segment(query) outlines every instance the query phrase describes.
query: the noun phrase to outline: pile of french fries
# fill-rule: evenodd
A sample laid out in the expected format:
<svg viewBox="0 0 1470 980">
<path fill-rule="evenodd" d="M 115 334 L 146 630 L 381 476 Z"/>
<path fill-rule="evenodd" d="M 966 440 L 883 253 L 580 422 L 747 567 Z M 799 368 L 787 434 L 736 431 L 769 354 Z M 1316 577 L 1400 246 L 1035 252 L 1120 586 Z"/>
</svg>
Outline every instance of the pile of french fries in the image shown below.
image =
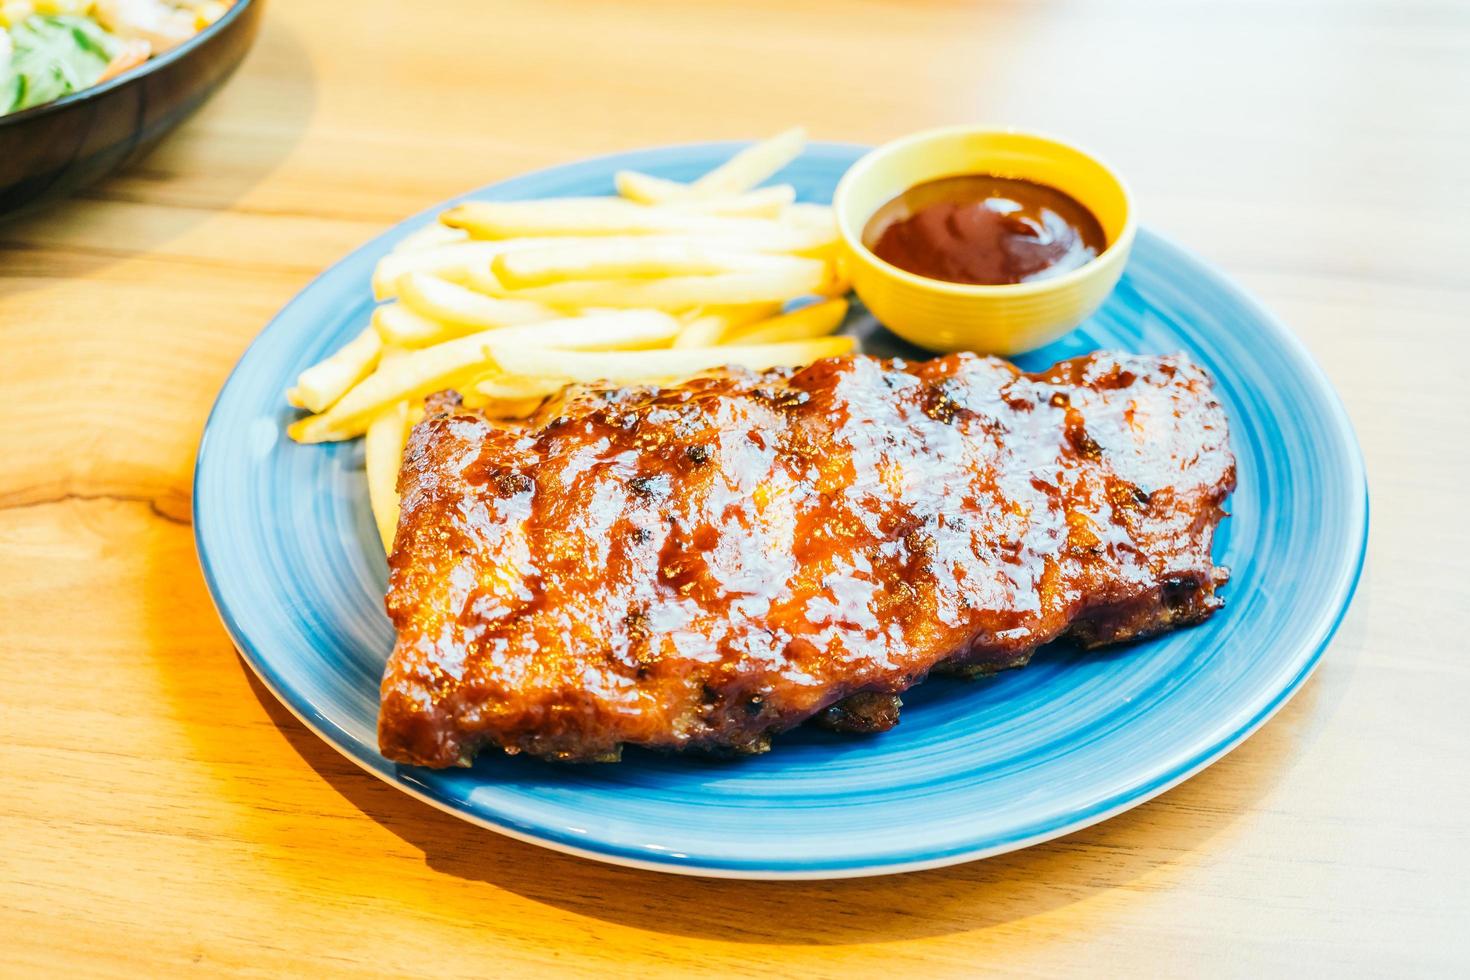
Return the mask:
<svg viewBox="0 0 1470 980">
<path fill-rule="evenodd" d="M 846 317 L 848 284 L 840 262 L 836 224 L 829 207 L 797 203 L 791 185 L 759 186 L 803 151 L 805 132 L 795 129 L 742 150 L 723 165 L 687 184 L 630 171 L 616 175 L 617 197 L 464 203 L 404 239 L 374 270 L 376 307 L 370 324 L 334 354 L 303 372 L 285 395 L 291 405 L 309 412 L 288 427 L 297 442 L 314 443 L 365 437 L 366 471 L 372 508 L 385 549 L 390 551 L 398 520 L 397 475 L 409 428 L 422 416 L 425 396 L 451 387 L 460 391 L 467 405 L 501 418 L 523 417 L 570 382 L 666 383 L 725 366 L 754 368 L 803 365 L 852 350 L 852 338 L 833 336 Z"/>
</svg>

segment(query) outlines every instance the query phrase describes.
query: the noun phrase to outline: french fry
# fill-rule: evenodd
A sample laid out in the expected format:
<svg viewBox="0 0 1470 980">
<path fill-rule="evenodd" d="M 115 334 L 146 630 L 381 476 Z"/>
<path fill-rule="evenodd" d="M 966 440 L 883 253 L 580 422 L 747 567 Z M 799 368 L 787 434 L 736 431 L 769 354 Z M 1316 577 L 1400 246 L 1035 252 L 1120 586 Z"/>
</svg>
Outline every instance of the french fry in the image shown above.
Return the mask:
<svg viewBox="0 0 1470 980">
<path fill-rule="evenodd" d="M 722 247 L 767 253 L 781 253 L 810 256 L 833 254 L 840 242 L 840 235 L 835 220 L 829 224 L 788 222 L 784 220 L 772 222 L 752 221 L 750 226 L 736 229 L 728 234 L 721 234 L 717 241 Z M 706 240 L 709 245 L 716 243 Z"/>
<path fill-rule="evenodd" d="M 544 285 L 566 280 L 636 278 L 688 275 L 709 275 L 781 266 L 782 258 L 721 248 L 717 242 L 708 244 L 650 236 L 641 238 L 618 237 L 515 251 L 497 256 L 490 267 L 502 284 L 513 289 Z"/>
<path fill-rule="evenodd" d="M 543 404 L 547 397 L 556 393 L 567 383 L 563 380 L 535 378 L 515 378 L 496 372 L 462 389 L 463 404 L 467 408 L 479 409 L 489 417 L 505 419 L 521 419 L 527 417 Z"/>
<path fill-rule="evenodd" d="M 693 199 L 689 185 L 635 171 L 626 170 L 615 173 L 615 185 L 620 195 L 634 202 L 647 205 Z"/>
<path fill-rule="evenodd" d="M 370 325 L 331 356 L 302 372 L 295 386 L 286 392 L 286 401 L 293 406 L 317 413 L 326 411 L 356 384 L 371 373 L 378 362 L 383 346 L 376 331 Z"/>
<path fill-rule="evenodd" d="M 553 378 L 508 376 L 497 372 L 482 379 L 472 387 L 481 395 L 491 400 L 520 401 L 534 399 L 539 400 L 556 393 L 568 383 L 567 379 Z"/>
<path fill-rule="evenodd" d="M 731 255 L 788 255 L 832 259 L 839 238 L 835 223 L 827 227 L 811 224 L 804 227 L 780 222 L 754 222 L 732 236 L 648 235 L 550 238 L 533 246 L 508 250 L 465 273 L 462 280 L 474 288 L 488 268 L 509 287 L 512 281 L 539 284 L 563 278 L 605 277 L 613 269 L 630 269 L 629 275 L 665 274 L 676 264 L 695 274 L 724 271 L 733 265 Z M 411 282 L 412 273 L 397 280 L 399 293 Z"/>
<path fill-rule="evenodd" d="M 807 141 L 804 128 L 797 127 L 743 149 L 725 163 L 688 184 L 664 179 L 634 171 L 620 171 L 615 176 L 615 184 L 620 195 L 628 199 L 646 205 L 664 204 L 741 194 L 750 190 L 783 168 L 801 153 Z"/>
<path fill-rule="evenodd" d="M 793 185 L 785 184 L 755 189 L 744 194 L 707 197 L 693 193 L 689 185 L 633 171 L 620 171 L 615 176 L 615 184 L 621 197 L 639 204 L 671 206 L 682 209 L 729 215 L 777 217 L 796 199 Z"/>
<path fill-rule="evenodd" d="M 372 316 L 372 324 L 382 343 L 401 347 L 412 348 L 428 346 L 475 330 L 454 331 L 451 325 L 423 316 L 408 307 L 399 300 L 376 307 Z"/>
<path fill-rule="evenodd" d="M 679 210 L 719 215 L 731 216 L 779 218 L 795 199 L 795 189 L 790 183 L 754 189 L 744 194 L 670 201 L 666 206 Z"/>
<path fill-rule="evenodd" d="M 379 301 L 396 297 L 399 279 L 410 272 L 423 272 L 454 281 L 461 280 L 474 268 L 487 268 L 495 256 L 511 249 L 531 247 L 543 243 L 530 240 L 504 241 L 465 241 L 391 253 L 380 260 L 375 268 L 372 283 L 375 298 Z"/>
<path fill-rule="evenodd" d="M 544 402 L 544 398 L 519 399 L 511 400 L 487 399 L 481 408 L 488 417 L 499 419 L 523 419 L 534 413 Z"/>
<path fill-rule="evenodd" d="M 723 319 L 717 315 L 701 315 L 688 322 L 671 346 L 677 349 L 685 349 L 710 347 L 718 344 L 727 327 Z"/>
<path fill-rule="evenodd" d="M 836 234 L 836 218 L 831 206 L 812 203 L 795 203 L 784 209 L 781 214 L 781 220 L 785 223 L 793 226 L 811 229 L 829 230 Z"/>
<path fill-rule="evenodd" d="M 820 359 L 851 352 L 854 342 L 852 337 L 824 337 L 811 340 L 762 345 L 717 346 L 708 348 L 602 352 L 569 351 L 534 348 L 498 347 L 493 352 L 494 360 L 501 369 L 512 375 L 564 377 L 579 382 L 641 383 L 676 379 L 727 366 L 740 366 L 757 369 L 781 366 L 801 366 Z"/>
<path fill-rule="evenodd" d="M 828 267 L 828 280 L 816 291 L 821 295 L 834 298 L 843 296 L 850 292 L 852 287 L 847 261 L 845 255 L 834 255 Z"/>
<path fill-rule="evenodd" d="M 846 299 L 832 299 L 807 305 L 780 316 L 729 331 L 723 338 L 724 343 L 746 345 L 802 340 L 829 335 L 841 327 L 850 306 Z"/>
<path fill-rule="evenodd" d="M 735 306 L 703 308 L 690 318 L 673 343 L 673 348 L 694 348 L 714 346 L 732 329 L 770 319 L 780 313 L 780 304 L 773 302 Z"/>
<path fill-rule="evenodd" d="M 666 313 L 651 309 L 637 310 L 609 310 L 540 323 L 507 327 L 479 334 L 494 348 L 510 346 L 541 347 L 575 350 L 614 350 L 639 349 L 666 345 L 676 337 L 681 327 L 679 321 Z"/>
<path fill-rule="evenodd" d="M 733 305 L 786 300 L 815 292 L 830 282 L 829 264 L 817 260 L 785 257 L 780 267 L 716 275 L 680 276 L 652 279 L 616 279 L 572 281 L 522 289 L 509 289 L 492 275 L 478 275 L 471 281 L 475 287 L 501 297 L 529 300 L 553 306 L 571 308 L 593 307 L 679 310 L 712 305 Z"/>
<path fill-rule="evenodd" d="M 471 381 L 495 368 L 494 350 L 545 345 L 568 349 L 599 350 L 632 348 L 671 341 L 680 328 L 677 320 L 656 311 L 644 310 L 609 313 L 485 331 L 410 352 L 385 364 L 346 393 L 328 412 L 297 420 L 287 430 L 292 439 L 305 443 L 342 440 L 361 435 L 374 414 L 400 400 L 421 398 L 433 392 Z"/>
<path fill-rule="evenodd" d="M 450 228 L 436 221 L 411 231 L 392 248 L 392 253 L 403 253 L 431 247 L 446 245 L 470 240 L 468 234 L 461 229 Z"/>
<path fill-rule="evenodd" d="M 384 549 L 391 554 L 399 516 L 400 500 L 396 486 L 407 436 L 409 408 L 408 402 L 401 401 L 383 410 L 372 418 L 366 429 L 364 444 L 365 469 L 370 505 Z"/>
<path fill-rule="evenodd" d="M 729 237 L 752 237 L 782 226 L 766 219 L 728 216 L 672 207 L 648 207 L 615 197 L 502 202 L 488 201 L 467 202 L 445 212 L 440 220 L 449 226 L 466 229 L 474 239 L 495 240 L 574 236 L 583 237 L 619 235 L 693 234 Z"/>
<path fill-rule="evenodd" d="M 560 318 L 566 315 L 542 304 L 520 300 L 497 299 L 425 273 L 409 273 L 399 280 L 400 300 L 406 308 L 421 316 L 437 322 L 449 329 L 445 336 Z"/>
<path fill-rule="evenodd" d="M 692 193 L 701 196 L 714 196 L 740 194 L 753 188 L 779 171 L 802 153 L 806 143 L 805 128 L 796 127 L 744 149 L 720 166 L 702 176 L 690 185 Z"/>
</svg>

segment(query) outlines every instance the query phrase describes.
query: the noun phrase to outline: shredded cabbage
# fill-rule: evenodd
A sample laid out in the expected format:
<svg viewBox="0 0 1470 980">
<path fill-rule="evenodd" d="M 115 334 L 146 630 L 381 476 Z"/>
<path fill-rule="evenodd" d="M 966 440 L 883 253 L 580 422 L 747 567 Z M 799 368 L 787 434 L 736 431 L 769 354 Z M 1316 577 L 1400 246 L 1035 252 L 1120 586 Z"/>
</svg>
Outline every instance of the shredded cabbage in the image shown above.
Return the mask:
<svg viewBox="0 0 1470 980">
<path fill-rule="evenodd" d="M 32 15 L 9 29 L 11 51 L 9 59 L 0 58 L 0 114 L 24 109 L 52 101 L 94 84 L 120 49 L 120 42 L 90 18 L 62 15 L 52 16 Z"/>
</svg>

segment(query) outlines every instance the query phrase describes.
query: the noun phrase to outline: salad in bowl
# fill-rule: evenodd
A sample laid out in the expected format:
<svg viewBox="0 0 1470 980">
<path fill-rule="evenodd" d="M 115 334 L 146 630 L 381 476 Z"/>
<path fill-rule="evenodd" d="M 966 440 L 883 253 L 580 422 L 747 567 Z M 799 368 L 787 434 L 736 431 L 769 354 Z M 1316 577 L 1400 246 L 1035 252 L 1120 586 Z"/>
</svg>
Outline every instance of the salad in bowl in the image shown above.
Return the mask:
<svg viewBox="0 0 1470 980">
<path fill-rule="evenodd" d="M 182 43 L 223 16 L 235 0 L 0 0 L 0 116 L 41 105 L 104 82 Z"/>
</svg>

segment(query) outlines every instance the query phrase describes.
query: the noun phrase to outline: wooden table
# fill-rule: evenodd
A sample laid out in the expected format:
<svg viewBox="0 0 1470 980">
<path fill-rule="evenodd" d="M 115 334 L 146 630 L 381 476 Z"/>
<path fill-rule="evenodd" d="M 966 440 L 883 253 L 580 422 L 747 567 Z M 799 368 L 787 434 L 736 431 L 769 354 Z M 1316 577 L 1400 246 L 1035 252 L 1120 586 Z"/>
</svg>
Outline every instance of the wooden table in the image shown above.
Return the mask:
<svg viewBox="0 0 1470 980">
<path fill-rule="evenodd" d="M 679 973 L 796 975 L 1067 974 L 1460 973 L 1470 969 L 1470 703 L 1467 383 L 1470 327 L 1470 8 L 1458 3 L 804 3 L 782 0 L 701 3 L 276 2 L 251 60 L 222 95 L 143 164 L 48 213 L 0 229 L 0 657 L 0 765 L 0 973 L 399 974 Z M 1066 839 L 981 863 L 896 878 L 796 884 L 701 881 L 614 869 L 514 842 L 444 816 L 360 772 L 296 723 L 247 673 L 215 617 L 197 567 L 189 524 L 191 467 L 205 413 L 230 367 L 269 316 L 325 266 L 401 217 L 469 187 L 544 165 L 650 144 L 766 134 L 805 121 L 817 138 L 877 142 L 924 126 L 983 119 L 1057 132 L 1100 150 L 1131 177 L 1146 219 L 1243 280 L 1299 332 L 1338 387 L 1357 426 L 1372 478 L 1374 521 L 1367 571 L 1354 606 L 1314 680 L 1268 726 L 1212 769 L 1147 805 Z"/>
</svg>

